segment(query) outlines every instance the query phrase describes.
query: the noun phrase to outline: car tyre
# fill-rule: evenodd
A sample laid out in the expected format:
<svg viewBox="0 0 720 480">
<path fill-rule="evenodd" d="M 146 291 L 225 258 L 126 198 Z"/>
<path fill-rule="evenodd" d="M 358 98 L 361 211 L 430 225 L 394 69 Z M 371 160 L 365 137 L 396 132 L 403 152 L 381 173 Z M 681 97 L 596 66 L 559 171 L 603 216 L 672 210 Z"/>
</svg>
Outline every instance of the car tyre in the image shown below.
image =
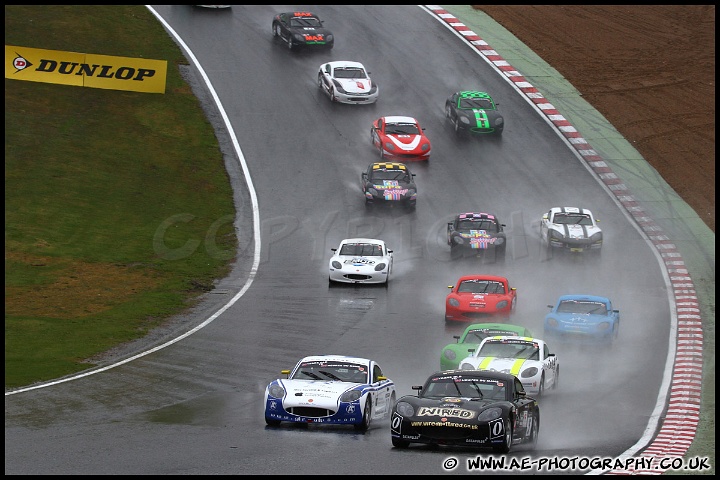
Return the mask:
<svg viewBox="0 0 720 480">
<path fill-rule="evenodd" d="M 459 117 L 456 117 L 453 123 L 454 130 L 456 135 L 459 136 L 460 134 L 460 127 L 459 122 L 460 124 Z"/>
<path fill-rule="evenodd" d="M 510 452 L 512 445 L 512 441 L 513 435 L 511 423 L 508 417 L 503 420 L 505 432 L 503 441 L 502 445 L 495 447 L 495 450 L 506 454 Z"/>
<path fill-rule="evenodd" d="M 322 74 L 319 73 L 318 76 L 317 80 L 318 88 L 321 90 L 323 90 L 323 87 Z"/>
<path fill-rule="evenodd" d="M 265 420 L 267 425 L 275 427 L 280 425 L 281 423 L 281 421 L 279 420 L 273 419 L 266 417 L 265 416 Z"/>
<path fill-rule="evenodd" d="M 396 448 L 400 449 L 404 449 L 409 447 L 409 442 L 401 440 L 397 438 L 393 437 L 392 440 L 392 445 Z"/>
<path fill-rule="evenodd" d="M 451 119 L 451 109 L 450 105 L 446 103 L 445 112 L 445 114 L 446 118 Z"/>
<path fill-rule="evenodd" d="M 274 32 L 273 32 L 275 37 L 281 37 L 281 30 L 279 24 L 276 23 L 274 26 Z"/>
<path fill-rule="evenodd" d="M 552 389 L 555 390 L 558 388 L 560 375 L 560 371 L 559 366 L 556 370 L 553 384 Z"/>
<path fill-rule="evenodd" d="M 364 432 L 368 430 L 370 426 L 372 419 L 372 403 L 369 397 L 366 401 L 362 419 L 361 423 L 354 425 L 355 430 Z"/>
<path fill-rule="evenodd" d="M 337 102 L 337 99 L 335 95 L 334 88 L 331 88 L 329 92 L 331 102 Z"/>
<path fill-rule="evenodd" d="M 541 378 L 537 396 L 539 398 L 543 396 L 544 395 L 545 387 L 545 377 L 544 372 L 541 376 Z"/>
</svg>

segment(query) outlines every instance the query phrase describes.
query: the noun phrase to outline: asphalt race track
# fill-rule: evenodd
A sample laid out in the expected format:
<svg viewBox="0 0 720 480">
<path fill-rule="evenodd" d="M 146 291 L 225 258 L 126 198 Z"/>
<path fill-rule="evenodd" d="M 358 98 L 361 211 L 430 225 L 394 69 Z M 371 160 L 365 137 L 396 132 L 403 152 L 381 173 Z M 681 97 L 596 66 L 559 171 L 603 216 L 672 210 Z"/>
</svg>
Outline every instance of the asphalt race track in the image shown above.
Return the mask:
<svg viewBox="0 0 720 480">
<path fill-rule="evenodd" d="M 97 374 L 6 397 L 6 474 L 443 474 L 451 456 L 461 463 L 452 473 L 467 473 L 465 461 L 490 452 L 417 446 L 402 451 L 392 448 L 387 421 L 378 421 L 365 435 L 346 427 L 286 426 L 267 428 L 263 418 L 264 387 L 303 356 L 313 354 L 347 354 L 377 359 L 403 396 L 439 367 L 440 349 L 464 328 L 445 326 L 443 319 L 446 288 L 464 274 L 485 273 L 506 276 L 518 290 L 518 306 L 511 323 L 527 326 L 540 337 L 547 305 L 566 292 L 609 296 L 622 313 L 620 335 L 610 351 L 553 346 L 561 365 L 560 388 L 541 399 L 540 443 L 535 453 L 518 446 L 509 456 L 515 458 L 618 457 L 643 437 L 660 395 L 669 350 L 672 316 L 667 281 L 652 245 L 608 191 L 552 127 L 511 85 L 431 14 L 418 6 L 323 6 L 315 8 L 337 36 L 332 51 L 292 51 L 271 36 L 271 19 L 283 7 L 238 5 L 229 10 L 205 10 L 184 6 L 154 6 L 198 60 L 222 106 L 216 111 L 197 71 L 188 75 L 218 126 L 238 207 L 237 225 L 242 247 L 235 270 L 176 331 L 156 340 L 159 345 L 202 323 L 204 327 L 162 349 Z M 359 173 L 379 157 L 368 135 L 372 121 L 382 115 L 409 115 L 419 119 L 433 144 L 433 154 L 428 164 L 410 164 L 419 190 L 416 211 L 365 208 Z M 395 267 L 388 289 L 369 286 L 327 288 L 329 249 L 350 236 L 382 237 L 395 252 Z M 583 206 L 594 211 L 606 238 L 601 259 L 546 257 L 539 241 L 539 219 L 551 206 Z M 511 239 L 504 264 L 478 259 L 451 260 L 444 229 L 455 213 L 483 210 L 500 216 Z M 444 116 L 444 101 L 452 92 L 478 88 L 492 93 L 507 121 L 502 138 L 457 138 Z M 353 60 L 363 62 L 381 91 L 377 105 L 333 105 L 316 87 L 318 65 L 331 60 Z M 221 125 L 224 111 L 242 151 L 242 160 L 234 156 L 232 136 Z M 260 225 L 253 225 L 253 200 L 256 193 Z M 244 182 L 241 161 L 246 162 L 252 185 Z M 253 267 L 256 241 L 260 244 L 257 271 Z M 238 299 L 219 315 L 213 315 L 234 298 Z"/>
</svg>

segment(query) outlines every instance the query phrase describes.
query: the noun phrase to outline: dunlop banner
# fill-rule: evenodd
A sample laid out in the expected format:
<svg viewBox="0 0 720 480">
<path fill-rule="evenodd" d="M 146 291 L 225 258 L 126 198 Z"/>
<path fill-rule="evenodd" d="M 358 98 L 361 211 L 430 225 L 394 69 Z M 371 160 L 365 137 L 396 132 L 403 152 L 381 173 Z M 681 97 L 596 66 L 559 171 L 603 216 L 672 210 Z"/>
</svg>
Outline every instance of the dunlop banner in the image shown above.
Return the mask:
<svg viewBox="0 0 720 480">
<path fill-rule="evenodd" d="M 89 54 L 11 46 L 5 45 L 5 77 L 11 79 L 106 89 L 154 93 L 165 93 L 167 66 L 167 61 Z"/>
</svg>

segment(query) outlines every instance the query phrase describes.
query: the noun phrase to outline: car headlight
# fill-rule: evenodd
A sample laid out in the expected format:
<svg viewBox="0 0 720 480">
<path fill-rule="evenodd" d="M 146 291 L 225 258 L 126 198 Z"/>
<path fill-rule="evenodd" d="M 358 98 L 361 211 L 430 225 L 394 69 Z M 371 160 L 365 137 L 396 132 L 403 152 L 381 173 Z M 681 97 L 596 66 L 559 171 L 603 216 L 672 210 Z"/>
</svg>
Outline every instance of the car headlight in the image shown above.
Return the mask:
<svg viewBox="0 0 720 480">
<path fill-rule="evenodd" d="M 343 94 L 347 93 L 343 88 L 339 81 L 333 79 L 333 83 L 335 88 L 338 93 L 343 93 Z"/>
<path fill-rule="evenodd" d="M 305 41 L 305 37 L 303 35 L 299 34 L 294 34 L 293 36 L 296 40 L 304 43 Z"/>
<path fill-rule="evenodd" d="M 483 422 L 492 420 L 501 417 L 502 413 L 502 409 L 497 407 L 492 407 L 494 408 L 489 408 L 481 412 L 478 416 L 477 420 Z"/>
<path fill-rule="evenodd" d="M 381 271 L 385 269 L 386 267 L 386 263 L 382 263 L 382 262 L 378 264 L 377 264 L 374 269 L 376 271 Z"/>
<path fill-rule="evenodd" d="M 455 298 L 452 298 L 448 299 L 448 304 L 454 307 L 459 307 L 460 305 L 460 301 Z"/>
<path fill-rule="evenodd" d="M 335 260 L 334 259 L 331 263 L 331 264 L 335 269 L 340 270 L 342 269 L 342 265 L 339 261 Z"/>
<path fill-rule="evenodd" d="M 470 124 L 470 120 L 467 118 L 463 116 L 459 116 L 460 119 L 462 123 L 469 125 Z"/>
<path fill-rule="evenodd" d="M 556 230 L 550 230 L 550 236 L 551 238 L 562 239 L 564 238 L 564 235 L 558 231 Z"/>
<path fill-rule="evenodd" d="M 498 126 L 498 127 L 503 125 L 504 121 L 502 117 L 498 117 L 496 120 L 495 125 Z"/>
<path fill-rule="evenodd" d="M 408 189 L 408 190 L 404 196 L 411 197 L 416 195 L 416 190 L 414 189 Z"/>
<path fill-rule="evenodd" d="M 374 188 L 370 187 L 372 188 L 368 188 L 367 192 L 371 194 L 373 197 L 377 197 L 378 195 L 378 191 Z"/>
<path fill-rule="evenodd" d="M 285 395 L 285 391 L 283 387 L 278 384 L 274 384 L 269 387 L 268 392 L 269 395 L 276 398 L 283 398 Z"/>
<path fill-rule="evenodd" d="M 459 235 L 455 235 L 453 238 L 453 242 L 457 244 L 458 245 L 462 245 L 465 243 L 465 239 L 461 236 Z"/>
<path fill-rule="evenodd" d="M 606 321 L 599 323 L 597 327 L 600 331 L 608 330 L 611 326 L 611 323 Z"/>
<path fill-rule="evenodd" d="M 446 358 L 450 360 L 455 360 L 457 355 L 455 351 L 451 349 L 446 349 L 444 352 L 445 359 Z"/>
<path fill-rule="evenodd" d="M 505 241 L 505 239 L 501 237 L 496 237 L 496 241 L 495 241 L 494 245 L 498 246 L 503 244 Z"/>
<path fill-rule="evenodd" d="M 472 365 L 468 363 L 463 363 L 460 365 L 460 369 L 463 370 L 475 370 L 475 367 Z"/>
<path fill-rule="evenodd" d="M 546 320 L 546 324 L 551 327 L 555 327 L 554 328 L 559 326 L 557 319 L 553 318 L 549 318 Z"/>
<path fill-rule="evenodd" d="M 403 401 L 399 401 L 395 407 L 396 412 L 403 416 L 407 417 L 411 417 L 415 414 L 414 407 L 410 403 Z"/>
<path fill-rule="evenodd" d="M 332 34 L 328 34 L 326 37 L 326 41 L 328 42 L 332 42 L 334 39 L 334 38 Z"/>
<path fill-rule="evenodd" d="M 496 304 L 496 309 L 498 309 L 498 310 L 506 308 L 508 305 L 508 301 L 506 300 L 502 300 Z"/>
<path fill-rule="evenodd" d="M 428 143 L 423 143 L 421 146 L 421 150 L 424 152 L 430 149 L 430 144 Z"/>
<path fill-rule="evenodd" d="M 597 232 L 591 236 L 591 239 L 592 243 L 602 243 L 603 239 L 602 232 Z"/>
<path fill-rule="evenodd" d="M 345 392 L 341 395 L 340 400 L 342 402 L 347 402 L 347 403 L 356 401 L 361 397 L 362 393 L 360 390 L 353 390 Z"/>
<path fill-rule="evenodd" d="M 522 372 L 521 373 L 521 378 L 530 378 L 536 376 L 538 372 L 538 368 L 536 367 L 532 367 L 528 368 Z"/>
<path fill-rule="evenodd" d="M 384 145 L 385 149 L 388 150 L 394 150 L 396 146 L 389 142 L 386 142 Z"/>
</svg>

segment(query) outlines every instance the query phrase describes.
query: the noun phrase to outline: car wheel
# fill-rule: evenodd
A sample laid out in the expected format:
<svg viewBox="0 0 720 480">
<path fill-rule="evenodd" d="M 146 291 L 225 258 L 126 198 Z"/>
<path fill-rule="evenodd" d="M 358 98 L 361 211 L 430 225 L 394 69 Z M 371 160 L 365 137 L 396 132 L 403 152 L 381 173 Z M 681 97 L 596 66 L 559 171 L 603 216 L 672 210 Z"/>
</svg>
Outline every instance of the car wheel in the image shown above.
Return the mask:
<svg viewBox="0 0 720 480">
<path fill-rule="evenodd" d="M 328 280 L 328 284 L 329 288 L 333 288 L 335 286 L 335 282 L 331 279 L 329 278 Z"/>
<path fill-rule="evenodd" d="M 504 439 L 502 445 L 495 447 L 495 450 L 499 451 L 502 453 L 509 453 L 511 449 L 513 436 L 512 427 L 509 418 L 503 419 L 504 427 Z"/>
<path fill-rule="evenodd" d="M 545 389 L 545 379 L 544 372 L 541 377 L 540 383 L 537 396 L 539 398 L 543 396 Z"/>
<path fill-rule="evenodd" d="M 511 305 L 511 311 L 515 311 L 516 309 L 517 297 L 513 297 L 513 299 Z"/>
<path fill-rule="evenodd" d="M 337 102 L 337 99 L 334 92 L 334 88 L 331 88 L 329 93 L 331 102 Z"/>
<path fill-rule="evenodd" d="M 270 419 L 272 418 L 265 417 L 266 424 L 270 426 L 279 426 L 281 422 L 281 421 L 274 419 Z"/>
<path fill-rule="evenodd" d="M 365 406 L 361 423 L 354 425 L 355 429 L 359 431 L 366 431 L 369 429 L 372 418 L 372 403 L 369 397 L 367 398 Z"/>
<path fill-rule="evenodd" d="M 275 23 L 273 33 L 275 37 L 281 37 L 281 32 L 279 24 Z"/>
<path fill-rule="evenodd" d="M 387 289 L 389 285 L 389 282 L 390 276 L 388 273 L 388 275 L 385 282 L 384 281 L 383 287 Z"/>
<path fill-rule="evenodd" d="M 397 448 L 402 449 L 408 448 L 409 446 L 409 442 L 398 439 L 394 437 L 392 439 L 392 445 Z"/>
<path fill-rule="evenodd" d="M 292 36 L 290 36 L 290 38 L 288 40 L 288 48 L 291 50 L 293 50 L 294 47 L 292 39 Z"/>
<path fill-rule="evenodd" d="M 323 88 L 323 83 L 322 76 L 319 72 L 317 80 L 318 88 L 322 90 Z"/>
<path fill-rule="evenodd" d="M 559 384 L 560 373 L 559 366 L 556 370 L 553 384 L 552 389 L 555 390 L 557 389 Z"/>
<path fill-rule="evenodd" d="M 445 111 L 446 118 L 451 119 L 451 108 L 449 104 L 446 104 Z"/>
<path fill-rule="evenodd" d="M 396 395 L 394 391 L 391 396 L 390 401 L 387 407 L 386 414 L 386 419 L 390 419 L 392 415 L 392 410 L 396 402 Z"/>
</svg>

